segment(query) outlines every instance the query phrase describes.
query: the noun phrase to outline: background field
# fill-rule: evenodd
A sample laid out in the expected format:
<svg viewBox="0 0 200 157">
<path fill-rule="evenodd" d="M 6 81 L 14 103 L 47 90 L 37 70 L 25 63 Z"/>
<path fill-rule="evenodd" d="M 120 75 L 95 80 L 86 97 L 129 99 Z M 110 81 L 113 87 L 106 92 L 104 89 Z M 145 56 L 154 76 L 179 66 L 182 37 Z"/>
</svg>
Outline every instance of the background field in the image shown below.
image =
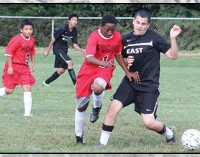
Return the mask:
<svg viewBox="0 0 200 157">
<path fill-rule="evenodd" d="M 34 118 L 30 119 L 23 117 L 23 93 L 21 87 L 17 87 L 13 94 L 5 97 L 0 97 L 0 152 L 9 152 L 13 153 L 20 152 L 28 153 L 41 152 L 46 152 L 50 153 L 55 152 L 80 153 L 102 152 L 123 153 L 127 152 L 140 153 L 164 153 L 177 152 L 182 153 L 187 152 L 180 144 L 181 134 L 187 129 L 191 128 L 200 129 L 199 123 L 200 119 L 199 113 L 200 107 L 199 99 L 200 84 L 199 65 L 200 59 L 200 55 L 190 56 L 182 56 L 176 61 L 171 61 L 162 55 L 161 60 L 161 69 L 160 88 L 161 94 L 159 98 L 158 119 L 175 128 L 177 140 L 177 144 L 173 145 L 166 145 L 164 137 L 157 134 L 144 128 L 141 122 L 140 116 L 133 111 L 133 105 L 123 109 L 119 116 L 114 130 L 107 147 L 100 149 L 94 148 L 99 139 L 104 116 L 110 102 L 109 99 L 116 89 L 124 75 L 119 66 L 116 69 L 112 81 L 113 89 L 106 92 L 104 103 L 102 110 L 100 119 L 94 124 L 89 123 L 89 114 L 91 111 L 91 104 L 87 111 L 87 118 L 85 128 L 85 136 L 86 146 L 80 146 L 75 144 L 74 125 L 75 97 L 75 90 L 69 77 L 68 72 L 64 74 L 49 87 L 43 87 L 41 83 L 55 71 L 53 67 L 54 56 L 51 54 L 46 60 L 42 55 L 43 49 L 37 49 L 36 64 L 36 70 L 34 73 L 37 82 L 33 88 L 33 110 Z M 74 62 L 75 71 L 77 72 L 81 65 L 84 57 L 82 54 L 75 51 L 69 53 Z M 2 74 L 4 64 L 6 57 L 4 57 L 4 49 L 0 48 L 0 73 Z"/>
</svg>

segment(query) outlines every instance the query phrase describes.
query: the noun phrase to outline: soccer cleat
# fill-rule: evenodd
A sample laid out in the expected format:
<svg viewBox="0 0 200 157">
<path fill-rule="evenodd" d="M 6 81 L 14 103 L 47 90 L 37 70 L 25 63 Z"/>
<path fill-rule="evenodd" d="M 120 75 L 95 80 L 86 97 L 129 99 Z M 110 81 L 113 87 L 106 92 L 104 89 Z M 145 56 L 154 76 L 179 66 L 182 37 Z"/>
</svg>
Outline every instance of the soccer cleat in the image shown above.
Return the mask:
<svg viewBox="0 0 200 157">
<path fill-rule="evenodd" d="M 169 128 L 173 133 L 173 137 L 171 139 L 167 139 L 166 137 L 166 143 L 169 144 L 174 144 L 176 142 L 175 137 L 174 133 L 175 135 L 174 130 L 173 128 Z"/>
<path fill-rule="evenodd" d="M 99 113 L 101 109 L 101 107 L 98 107 L 94 108 L 93 106 L 92 111 L 90 115 L 90 122 L 93 123 L 97 121 L 99 117 Z"/>
<path fill-rule="evenodd" d="M 24 114 L 24 117 L 31 118 L 34 116 L 31 114 Z"/>
<path fill-rule="evenodd" d="M 45 80 L 43 83 L 43 86 L 48 87 L 51 85 L 46 83 L 45 84 Z"/>
<path fill-rule="evenodd" d="M 84 145 L 85 144 L 83 136 L 82 137 L 78 136 L 76 136 L 76 143 L 79 144 Z"/>
<path fill-rule="evenodd" d="M 106 146 L 106 145 L 99 143 L 98 142 L 95 146 L 97 147 L 95 148 L 102 148 Z"/>
</svg>

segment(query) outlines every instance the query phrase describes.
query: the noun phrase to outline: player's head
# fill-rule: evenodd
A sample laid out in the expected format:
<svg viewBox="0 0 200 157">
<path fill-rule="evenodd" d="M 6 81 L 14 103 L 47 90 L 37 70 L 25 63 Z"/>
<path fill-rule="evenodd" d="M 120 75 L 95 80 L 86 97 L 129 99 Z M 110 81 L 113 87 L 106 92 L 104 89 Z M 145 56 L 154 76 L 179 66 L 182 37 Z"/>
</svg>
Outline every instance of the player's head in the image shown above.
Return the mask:
<svg viewBox="0 0 200 157">
<path fill-rule="evenodd" d="M 149 13 L 150 12 L 148 12 L 145 10 L 141 10 L 137 11 L 135 15 L 133 20 L 134 34 L 137 35 L 141 35 L 145 34 L 145 33 L 149 27 L 150 25 L 151 17 Z"/>
<path fill-rule="evenodd" d="M 68 16 L 68 20 L 70 27 L 74 28 L 72 27 L 76 27 L 78 20 L 78 15 L 76 13 L 72 13 Z"/>
<path fill-rule="evenodd" d="M 101 26 L 100 28 L 102 35 L 106 37 L 106 38 L 110 38 L 113 34 L 117 25 L 117 22 L 116 18 L 112 15 L 107 15 L 103 16 L 103 17 L 101 21 Z"/>
<path fill-rule="evenodd" d="M 34 26 L 30 19 L 25 19 L 21 21 L 20 30 L 23 36 L 28 38 L 33 34 L 33 30 Z"/>
</svg>

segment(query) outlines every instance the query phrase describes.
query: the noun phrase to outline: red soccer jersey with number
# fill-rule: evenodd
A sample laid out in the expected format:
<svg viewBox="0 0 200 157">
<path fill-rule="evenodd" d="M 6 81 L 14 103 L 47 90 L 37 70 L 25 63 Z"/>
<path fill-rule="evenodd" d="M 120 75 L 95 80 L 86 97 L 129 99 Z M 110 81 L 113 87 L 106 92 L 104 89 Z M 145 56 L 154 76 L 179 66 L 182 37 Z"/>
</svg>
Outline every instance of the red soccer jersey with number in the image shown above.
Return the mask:
<svg viewBox="0 0 200 157">
<path fill-rule="evenodd" d="M 12 61 L 13 63 L 22 64 L 28 65 L 28 64 L 30 60 L 30 55 L 33 56 L 35 55 L 35 51 L 34 46 L 35 41 L 33 37 L 32 36 L 28 39 L 26 39 L 20 34 L 11 39 L 8 44 L 6 48 L 6 52 L 5 54 L 6 56 L 10 56 L 12 57 Z"/>
</svg>

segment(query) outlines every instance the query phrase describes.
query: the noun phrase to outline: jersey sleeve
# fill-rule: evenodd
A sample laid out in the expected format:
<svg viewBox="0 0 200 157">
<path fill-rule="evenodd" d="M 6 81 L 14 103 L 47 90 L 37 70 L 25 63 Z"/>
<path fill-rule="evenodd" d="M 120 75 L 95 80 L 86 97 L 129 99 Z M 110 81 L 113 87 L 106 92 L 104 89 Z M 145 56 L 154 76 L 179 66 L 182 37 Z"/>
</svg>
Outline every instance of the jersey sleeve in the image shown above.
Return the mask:
<svg viewBox="0 0 200 157">
<path fill-rule="evenodd" d="M 72 44 L 73 43 L 77 44 L 78 43 L 77 38 L 77 30 L 75 28 L 72 40 Z"/>
<path fill-rule="evenodd" d="M 123 58 L 127 58 L 128 57 L 126 53 L 126 51 L 123 47 L 124 47 L 126 43 L 125 44 L 126 41 L 124 36 L 122 39 L 122 49 L 121 55 L 122 53 Z"/>
<path fill-rule="evenodd" d="M 154 43 L 153 41 L 154 45 L 154 46 L 158 52 L 166 53 L 167 51 L 171 46 L 168 42 L 167 44 L 167 42 L 161 35 L 157 34 L 154 36 Z"/>
<path fill-rule="evenodd" d="M 91 33 L 89 36 L 86 47 L 86 57 L 91 56 L 95 56 L 96 51 L 97 47 L 97 40 L 94 34 L 95 33 Z"/>
<path fill-rule="evenodd" d="M 56 40 L 66 31 L 62 28 L 58 30 L 59 31 L 54 32 L 54 37 Z"/>
<path fill-rule="evenodd" d="M 14 38 L 12 38 L 9 42 L 6 48 L 6 49 L 5 55 L 8 56 L 14 57 L 13 56 L 13 55 L 18 48 L 19 48 L 20 44 L 19 43 L 19 39 L 18 41 L 16 37 Z"/>
<path fill-rule="evenodd" d="M 118 44 L 117 48 L 116 55 L 120 54 L 122 51 L 122 41 L 120 33 L 119 34 L 119 38 L 118 42 L 117 46 Z"/>
</svg>

